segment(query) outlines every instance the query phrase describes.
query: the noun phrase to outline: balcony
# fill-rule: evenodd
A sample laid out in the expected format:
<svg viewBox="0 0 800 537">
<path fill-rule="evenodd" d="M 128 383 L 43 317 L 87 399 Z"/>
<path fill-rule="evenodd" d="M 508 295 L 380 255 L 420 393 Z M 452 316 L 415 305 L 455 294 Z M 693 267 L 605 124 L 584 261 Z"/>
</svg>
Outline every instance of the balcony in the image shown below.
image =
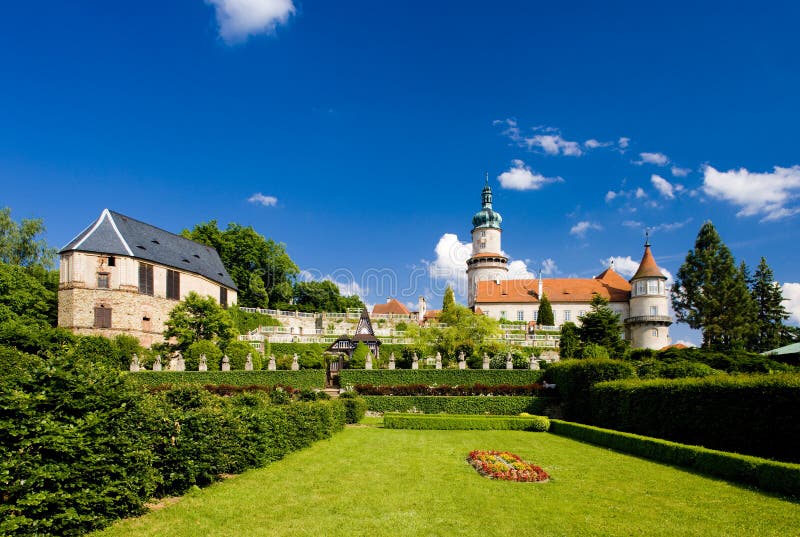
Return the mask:
<svg viewBox="0 0 800 537">
<path fill-rule="evenodd" d="M 625 324 L 644 323 L 665 324 L 669 325 L 673 322 L 671 317 L 666 315 L 645 315 L 643 316 L 638 316 L 626 318 L 624 321 Z"/>
</svg>

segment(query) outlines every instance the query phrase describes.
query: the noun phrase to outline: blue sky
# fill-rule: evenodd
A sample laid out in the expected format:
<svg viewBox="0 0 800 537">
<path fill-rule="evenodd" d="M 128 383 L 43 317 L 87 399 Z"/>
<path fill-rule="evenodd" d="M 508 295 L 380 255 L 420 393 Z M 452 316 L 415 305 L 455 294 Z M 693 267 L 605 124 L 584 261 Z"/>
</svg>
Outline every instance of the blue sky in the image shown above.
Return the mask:
<svg viewBox="0 0 800 537">
<path fill-rule="evenodd" d="M 799 223 L 800 165 L 796 129 L 799 120 L 800 52 L 795 33 L 800 7 L 796 2 L 667 2 L 405 2 L 281 0 L 184 0 L 172 2 L 36 2 L 5 5 L 0 43 L 0 206 L 11 206 L 13 217 L 44 217 L 49 243 L 61 247 L 107 207 L 174 232 L 204 221 L 239 222 L 283 243 L 299 266 L 315 277 L 332 276 L 374 304 L 392 294 L 409 303 L 422 293 L 438 304 L 445 283 L 462 281 L 461 262 L 486 171 L 504 220 L 503 248 L 520 272 L 544 269 L 549 275 L 591 277 L 615 256 L 619 272 L 641 257 L 644 229 L 649 226 L 656 261 L 674 275 L 704 220 L 711 219 L 737 258 L 753 266 L 765 255 L 794 311 L 793 323 L 800 322 Z M 672 338 L 700 342 L 697 335 L 677 326 Z"/>
</svg>

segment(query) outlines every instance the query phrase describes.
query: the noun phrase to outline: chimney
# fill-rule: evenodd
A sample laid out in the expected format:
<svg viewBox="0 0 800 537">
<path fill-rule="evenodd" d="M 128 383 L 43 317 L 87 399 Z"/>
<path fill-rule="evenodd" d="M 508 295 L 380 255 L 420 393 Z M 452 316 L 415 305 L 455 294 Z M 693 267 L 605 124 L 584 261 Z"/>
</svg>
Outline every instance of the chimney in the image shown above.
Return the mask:
<svg viewBox="0 0 800 537">
<path fill-rule="evenodd" d="M 542 273 L 541 269 L 539 270 L 538 287 L 538 296 L 539 300 L 541 300 L 543 292 L 543 288 Z"/>
</svg>

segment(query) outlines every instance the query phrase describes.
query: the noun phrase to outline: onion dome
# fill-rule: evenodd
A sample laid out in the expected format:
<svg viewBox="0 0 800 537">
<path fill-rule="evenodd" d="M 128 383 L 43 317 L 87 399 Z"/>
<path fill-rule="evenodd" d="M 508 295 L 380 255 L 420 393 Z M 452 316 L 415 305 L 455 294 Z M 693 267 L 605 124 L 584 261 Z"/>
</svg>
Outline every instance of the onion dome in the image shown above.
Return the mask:
<svg viewBox="0 0 800 537">
<path fill-rule="evenodd" d="M 502 216 L 497 212 L 492 209 L 492 191 L 488 183 L 488 174 L 486 183 L 482 191 L 482 209 L 475 214 L 472 220 L 473 228 L 487 228 L 501 229 Z"/>
</svg>

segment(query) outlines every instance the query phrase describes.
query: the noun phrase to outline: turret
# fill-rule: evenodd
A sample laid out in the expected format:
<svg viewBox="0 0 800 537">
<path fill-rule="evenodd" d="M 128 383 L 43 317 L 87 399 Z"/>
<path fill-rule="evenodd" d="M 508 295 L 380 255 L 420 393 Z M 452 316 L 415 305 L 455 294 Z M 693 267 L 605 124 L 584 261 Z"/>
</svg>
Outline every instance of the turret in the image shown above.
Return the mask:
<svg viewBox="0 0 800 537">
<path fill-rule="evenodd" d="M 670 344 L 669 327 L 673 322 L 669 315 L 666 282 L 667 278 L 663 275 L 652 254 L 648 236 L 644 246 L 645 250 L 638 269 L 630 281 L 631 286 L 630 315 L 625 321 L 626 332 L 633 348 L 641 348 L 660 349 Z"/>
<path fill-rule="evenodd" d="M 473 308 L 475 301 L 478 281 L 485 280 L 501 280 L 506 279 L 508 270 L 507 266 L 508 260 L 501 252 L 501 231 L 502 216 L 493 209 L 492 191 L 489 185 L 487 172 L 485 185 L 481 194 L 482 208 L 472 217 L 472 255 L 467 261 L 468 287 L 468 306 Z"/>
</svg>

